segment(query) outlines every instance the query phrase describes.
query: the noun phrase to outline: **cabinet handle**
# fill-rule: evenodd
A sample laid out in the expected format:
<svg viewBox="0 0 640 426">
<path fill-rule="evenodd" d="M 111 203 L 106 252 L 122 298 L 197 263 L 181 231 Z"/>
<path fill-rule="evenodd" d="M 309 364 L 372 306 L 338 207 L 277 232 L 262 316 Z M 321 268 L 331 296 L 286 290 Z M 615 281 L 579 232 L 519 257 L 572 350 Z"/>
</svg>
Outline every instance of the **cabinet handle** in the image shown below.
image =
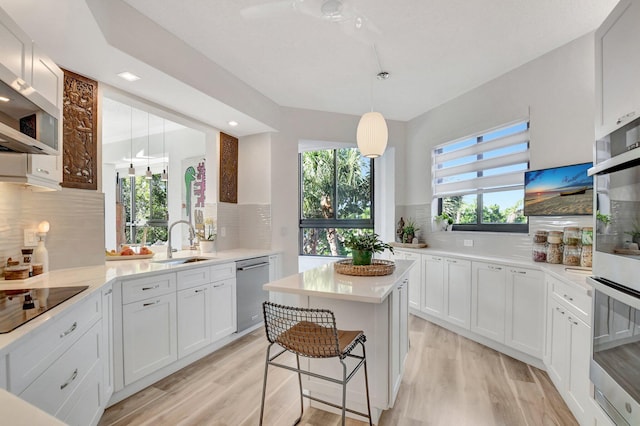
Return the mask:
<svg viewBox="0 0 640 426">
<path fill-rule="evenodd" d="M 447 258 L 447 262 L 452 263 L 457 263 L 457 262 L 456 260 L 448 259 Z"/>
<path fill-rule="evenodd" d="M 104 293 L 104 295 L 108 295 L 112 294 L 113 290 L 111 289 L 108 290 L 108 291 Z"/>
<path fill-rule="evenodd" d="M 77 322 L 74 322 L 71 327 L 62 333 L 60 334 L 60 338 L 63 338 L 74 331 L 77 327 Z"/>
<path fill-rule="evenodd" d="M 441 259 L 443 258 L 436 257 L 432 257 L 432 260 L 439 261 L 443 260 Z"/>
<path fill-rule="evenodd" d="M 635 115 L 635 111 L 632 111 L 622 116 L 617 119 L 616 124 L 620 124 L 624 121 L 634 116 Z"/>
<path fill-rule="evenodd" d="M 214 288 L 218 288 L 224 286 L 225 284 L 223 283 L 219 283 L 221 284 L 214 284 L 213 286 Z"/>
<path fill-rule="evenodd" d="M 160 300 L 157 300 L 153 302 L 148 302 L 143 304 L 143 307 L 145 307 L 158 304 L 159 302 L 160 304 Z"/>
<path fill-rule="evenodd" d="M 555 309 L 563 315 L 565 314 L 565 311 L 561 310 L 559 307 L 555 307 L 557 308 Z"/>
<path fill-rule="evenodd" d="M 205 291 L 207 289 L 198 289 L 193 292 L 197 293 L 200 293 Z"/>
<path fill-rule="evenodd" d="M 513 270 L 512 268 L 511 273 L 515 273 L 525 275 L 528 273 L 525 271 L 517 270 Z"/>
<path fill-rule="evenodd" d="M 143 287 L 142 290 L 145 291 L 159 288 L 161 286 L 158 284 L 155 285 L 150 287 Z"/>
<path fill-rule="evenodd" d="M 578 325 L 578 322 L 574 321 L 572 317 L 568 317 L 569 322 L 575 325 Z"/>
<path fill-rule="evenodd" d="M 575 300 L 574 299 L 566 294 L 564 294 L 563 297 L 568 300 L 571 301 Z"/>
<path fill-rule="evenodd" d="M 502 270 L 502 267 L 488 266 L 488 269 L 492 270 L 496 270 L 498 271 Z"/>
<path fill-rule="evenodd" d="M 40 168 L 36 168 L 36 171 L 40 173 L 47 174 L 48 176 L 49 172 L 49 171 L 45 169 Z"/>
<path fill-rule="evenodd" d="M 69 379 L 64 383 L 61 386 L 60 384 L 60 389 L 62 390 L 64 389 L 75 380 L 78 374 L 78 369 L 76 368 Z"/>
</svg>

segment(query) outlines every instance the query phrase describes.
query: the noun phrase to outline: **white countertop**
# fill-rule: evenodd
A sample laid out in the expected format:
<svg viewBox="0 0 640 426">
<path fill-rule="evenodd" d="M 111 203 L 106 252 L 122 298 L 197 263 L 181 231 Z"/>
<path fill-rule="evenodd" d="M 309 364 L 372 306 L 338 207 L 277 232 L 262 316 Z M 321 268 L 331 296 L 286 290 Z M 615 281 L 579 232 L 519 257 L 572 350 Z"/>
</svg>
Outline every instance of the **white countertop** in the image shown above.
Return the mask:
<svg viewBox="0 0 640 426">
<path fill-rule="evenodd" d="M 392 274 L 384 276 L 354 276 L 335 273 L 333 262 L 301 273 L 292 275 L 264 285 L 263 290 L 287 293 L 369 303 L 382 303 L 388 295 L 392 292 L 394 285 L 406 275 L 415 262 L 411 260 L 397 260 L 395 269 Z"/>
<path fill-rule="evenodd" d="M 2 412 L 2 424 L 17 426 L 63 426 L 67 424 L 52 416 L 18 397 L 0 388 L 0 412 Z"/>
<path fill-rule="evenodd" d="M 592 275 L 591 270 L 586 268 L 572 267 L 561 264 L 551 264 L 543 262 L 536 262 L 530 260 L 490 256 L 475 254 L 470 254 L 444 250 L 429 248 L 416 248 L 394 247 L 394 251 L 406 251 L 419 254 L 443 256 L 465 259 L 472 261 L 478 261 L 540 270 L 566 282 L 570 283 L 577 289 L 590 296 L 592 287 L 586 282 L 586 278 Z"/>
<path fill-rule="evenodd" d="M 162 252 L 156 253 L 152 259 L 123 260 L 119 261 L 108 261 L 100 265 L 51 271 L 41 275 L 23 280 L 0 280 L 0 289 L 5 290 L 30 288 L 31 289 L 76 286 L 88 286 L 89 288 L 57 306 L 49 310 L 9 333 L 0 334 L 0 351 L 7 349 L 22 337 L 32 332 L 47 321 L 51 320 L 62 313 L 66 309 L 90 296 L 105 285 L 119 279 L 134 275 L 138 277 L 165 273 L 186 268 L 211 265 L 262 256 L 267 256 L 278 252 L 271 250 L 247 249 L 236 249 L 203 254 L 198 251 L 183 250 L 173 254 L 174 259 L 193 257 L 208 257 L 212 261 L 183 264 L 155 263 L 166 259 L 166 254 Z"/>
</svg>

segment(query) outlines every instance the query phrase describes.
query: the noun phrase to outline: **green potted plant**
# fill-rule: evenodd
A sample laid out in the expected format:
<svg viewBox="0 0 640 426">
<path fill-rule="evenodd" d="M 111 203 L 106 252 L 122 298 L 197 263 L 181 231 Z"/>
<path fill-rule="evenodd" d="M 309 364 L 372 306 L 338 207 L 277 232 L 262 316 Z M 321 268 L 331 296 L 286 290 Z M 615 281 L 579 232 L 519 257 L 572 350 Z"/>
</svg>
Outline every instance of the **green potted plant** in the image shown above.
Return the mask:
<svg viewBox="0 0 640 426">
<path fill-rule="evenodd" d="M 393 253 L 393 248 L 388 244 L 383 242 L 376 233 L 364 233 L 360 234 L 353 234 L 346 237 L 344 241 L 345 247 L 350 248 L 352 252 L 352 257 L 353 265 L 370 265 L 372 261 L 372 257 L 374 253 L 380 253 L 387 249 Z"/>
<path fill-rule="evenodd" d="M 416 226 L 414 221 L 410 218 L 408 218 L 406 223 L 404 227 L 403 228 L 403 242 L 412 243 L 412 241 L 415 235 L 415 232 L 421 229 Z"/>
<path fill-rule="evenodd" d="M 605 234 L 607 233 L 607 229 L 611 222 L 611 217 L 607 214 L 603 214 L 598 210 L 596 213 L 597 228 L 597 232 L 601 234 Z"/>
<path fill-rule="evenodd" d="M 215 250 L 215 240 L 217 235 L 216 232 L 215 222 L 213 218 L 206 218 L 204 224 L 205 228 L 203 234 L 204 239 L 201 239 L 199 243 L 200 247 L 200 251 L 203 253 L 213 253 Z"/>
<path fill-rule="evenodd" d="M 443 230 L 447 230 L 448 229 L 453 225 L 454 221 L 452 217 L 447 213 L 446 212 L 442 212 L 442 214 L 435 216 L 435 220 L 437 224 L 443 228 Z"/>
</svg>

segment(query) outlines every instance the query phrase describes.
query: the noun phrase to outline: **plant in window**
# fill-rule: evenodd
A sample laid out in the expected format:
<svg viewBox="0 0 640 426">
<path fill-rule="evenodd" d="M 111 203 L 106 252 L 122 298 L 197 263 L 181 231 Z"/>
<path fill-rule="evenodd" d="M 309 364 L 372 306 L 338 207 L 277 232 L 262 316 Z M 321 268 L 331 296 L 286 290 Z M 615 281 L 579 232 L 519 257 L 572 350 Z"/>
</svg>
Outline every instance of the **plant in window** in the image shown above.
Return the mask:
<svg viewBox="0 0 640 426">
<path fill-rule="evenodd" d="M 205 227 L 203 239 L 199 241 L 200 250 L 204 253 L 212 253 L 215 249 L 215 240 L 217 235 L 216 233 L 215 220 L 212 218 L 206 218 L 204 222 Z"/>
<path fill-rule="evenodd" d="M 437 224 L 443 228 L 445 230 L 449 228 L 454 222 L 453 218 L 448 214 L 448 213 L 444 212 L 442 214 L 435 216 L 435 220 Z"/>
<path fill-rule="evenodd" d="M 361 234 L 353 234 L 346 237 L 345 236 L 344 245 L 352 250 L 353 265 L 370 265 L 374 253 L 380 253 L 387 249 L 392 253 L 394 252 L 392 247 L 388 244 L 383 242 L 376 233 L 363 233 Z"/>
</svg>

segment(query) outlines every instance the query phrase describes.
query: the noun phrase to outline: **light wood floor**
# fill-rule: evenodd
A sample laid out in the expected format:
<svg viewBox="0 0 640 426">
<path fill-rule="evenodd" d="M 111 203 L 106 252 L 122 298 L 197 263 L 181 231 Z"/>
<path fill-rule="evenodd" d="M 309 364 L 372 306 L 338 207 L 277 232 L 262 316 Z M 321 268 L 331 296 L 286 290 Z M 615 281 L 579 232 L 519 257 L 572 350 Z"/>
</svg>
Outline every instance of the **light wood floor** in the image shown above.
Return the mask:
<svg viewBox="0 0 640 426">
<path fill-rule="evenodd" d="M 545 372 L 520 362 L 411 315 L 410 326 L 410 348 L 403 381 L 394 408 L 383 413 L 379 425 L 578 425 Z M 109 408 L 98 425 L 258 425 L 266 340 L 262 330 L 258 330 Z M 265 425 L 291 425 L 299 410 L 296 374 L 272 367 L 269 371 Z M 339 416 L 307 407 L 301 425 L 339 425 Z M 349 419 L 348 425 L 360 425 L 364 423 Z"/>
</svg>

